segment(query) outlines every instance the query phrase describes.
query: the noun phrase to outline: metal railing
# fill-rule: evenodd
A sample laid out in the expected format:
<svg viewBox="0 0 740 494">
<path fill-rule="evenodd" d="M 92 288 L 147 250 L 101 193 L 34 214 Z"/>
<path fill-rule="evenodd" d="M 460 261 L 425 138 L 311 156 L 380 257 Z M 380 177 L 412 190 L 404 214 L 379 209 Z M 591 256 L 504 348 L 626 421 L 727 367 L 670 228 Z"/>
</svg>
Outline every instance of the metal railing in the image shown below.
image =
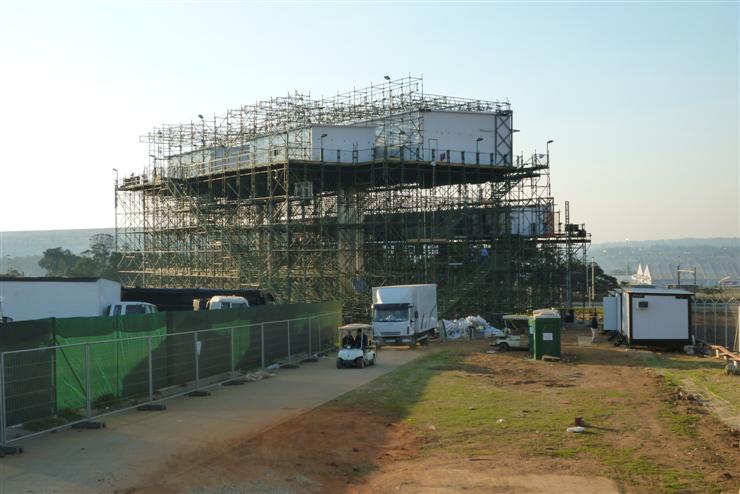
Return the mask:
<svg viewBox="0 0 740 494">
<path fill-rule="evenodd" d="M 735 351 L 740 351 L 738 347 L 740 342 L 738 333 L 740 325 L 740 299 L 719 299 L 696 297 L 693 304 L 692 317 L 693 333 L 696 339 L 711 344 L 720 345 Z"/>
<path fill-rule="evenodd" d="M 248 151 L 238 150 L 227 156 L 217 156 L 206 149 L 201 153 L 187 154 L 187 160 L 176 157 L 170 158 L 166 165 L 158 165 L 153 168 L 150 175 L 122 177 L 118 185 L 122 187 L 141 185 L 150 181 L 157 182 L 167 178 L 185 179 L 200 176 L 220 173 L 276 163 L 283 163 L 289 160 L 303 160 L 336 164 L 353 164 L 383 161 L 420 161 L 461 165 L 481 165 L 505 167 L 513 167 L 511 155 L 500 150 L 494 151 L 484 151 L 476 150 L 473 142 L 470 149 L 463 150 L 430 148 L 416 143 L 409 143 L 405 145 L 394 145 L 347 149 L 286 145 L 263 148 L 254 148 Z M 533 155 L 528 165 L 544 165 L 544 155 Z M 516 166 L 525 166 L 524 159 L 518 156 Z"/>
<path fill-rule="evenodd" d="M 268 368 L 277 363 L 296 363 L 334 348 L 340 313 L 330 312 L 307 317 L 124 339 L 111 339 L 64 345 L 0 352 L 0 446 L 4 449 L 17 441 L 67 427 L 98 428 L 103 426 L 94 419 L 136 408 L 145 410 L 162 409 L 162 401 L 184 395 L 203 396 L 207 388 L 229 383 L 242 384 L 248 371 Z"/>
</svg>

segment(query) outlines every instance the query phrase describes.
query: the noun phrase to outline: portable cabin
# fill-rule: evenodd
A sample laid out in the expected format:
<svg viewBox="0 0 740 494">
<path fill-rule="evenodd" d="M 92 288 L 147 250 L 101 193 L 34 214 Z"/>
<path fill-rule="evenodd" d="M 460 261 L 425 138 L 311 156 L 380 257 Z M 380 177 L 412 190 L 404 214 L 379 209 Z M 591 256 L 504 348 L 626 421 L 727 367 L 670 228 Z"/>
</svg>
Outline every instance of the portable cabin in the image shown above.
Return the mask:
<svg viewBox="0 0 740 494">
<path fill-rule="evenodd" d="M 619 331 L 629 345 L 640 345 L 670 347 L 677 347 L 691 343 L 692 313 L 692 293 L 685 290 L 648 287 L 630 287 L 614 292 L 613 296 L 604 300 L 604 315 L 605 329 Z"/>
</svg>

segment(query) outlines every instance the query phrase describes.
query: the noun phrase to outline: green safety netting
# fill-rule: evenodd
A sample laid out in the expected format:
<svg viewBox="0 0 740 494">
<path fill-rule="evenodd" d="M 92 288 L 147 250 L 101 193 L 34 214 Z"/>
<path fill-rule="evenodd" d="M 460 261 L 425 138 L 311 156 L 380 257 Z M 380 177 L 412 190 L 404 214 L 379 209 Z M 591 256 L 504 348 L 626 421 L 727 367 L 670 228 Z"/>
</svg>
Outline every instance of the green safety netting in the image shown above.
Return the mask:
<svg viewBox="0 0 740 494">
<path fill-rule="evenodd" d="M 124 399 L 147 396 L 149 389 L 149 346 L 152 351 L 152 376 L 154 389 L 187 383 L 195 378 L 197 365 L 200 378 L 222 373 L 232 369 L 251 369 L 261 366 L 261 323 L 268 323 L 264 325 L 265 340 L 271 342 L 271 354 L 283 356 L 317 350 L 333 341 L 334 332 L 340 320 L 341 305 L 337 302 L 254 306 L 246 309 L 148 314 L 113 317 L 88 317 L 52 319 L 0 324 L 0 352 L 29 348 L 57 347 L 31 352 L 5 354 L 5 395 L 9 425 L 31 419 L 49 416 L 66 409 L 84 410 L 86 403 L 86 351 L 89 359 L 90 392 L 93 408 L 99 410 L 117 406 Z M 289 339 L 286 324 L 273 322 L 291 320 Z"/>
<path fill-rule="evenodd" d="M 148 336 L 152 336 L 152 353 L 157 352 L 167 330 L 165 313 L 153 314 L 141 314 L 114 317 L 74 318 L 57 319 L 55 326 L 55 340 L 58 347 L 55 364 L 57 403 L 59 409 L 84 407 L 86 394 L 85 357 L 86 347 L 89 357 L 90 393 L 92 402 L 99 407 L 107 406 L 114 397 L 121 398 L 147 393 L 148 386 Z"/>
</svg>

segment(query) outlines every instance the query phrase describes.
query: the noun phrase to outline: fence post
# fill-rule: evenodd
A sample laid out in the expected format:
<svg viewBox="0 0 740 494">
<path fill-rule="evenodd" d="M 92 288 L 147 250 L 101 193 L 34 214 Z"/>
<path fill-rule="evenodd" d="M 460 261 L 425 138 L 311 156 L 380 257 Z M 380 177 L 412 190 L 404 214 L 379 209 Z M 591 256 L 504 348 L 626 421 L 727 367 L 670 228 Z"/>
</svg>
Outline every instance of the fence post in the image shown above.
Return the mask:
<svg viewBox="0 0 740 494">
<path fill-rule="evenodd" d="M 715 301 L 712 301 L 712 314 L 713 318 L 712 325 L 714 332 L 713 344 L 715 344 L 715 345 L 719 343 L 718 338 L 717 324 L 716 317 L 716 312 L 717 310 Z"/>
<path fill-rule="evenodd" d="M 260 323 L 261 331 L 261 368 L 264 369 L 265 367 L 265 351 L 264 330 L 264 323 Z"/>
<path fill-rule="evenodd" d="M 193 334 L 194 340 L 195 367 L 195 386 L 197 390 L 200 387 L 199 376 L 199 366 L 198 337 L 198 333 L 196 330 Z"/>
<path fill-rule="evenodd" d="M 311 349 L 312 351 L 312 340 L 311 342 L 312 336 L 312 318 L 308 317 L 308 352 L 310 356 L 312 354 Z"/>
<path fill-rule="evenodd" d="M 290 327 L 290 321 L 292 320 L 288 320 L 287 323 L 288 345 L 287 343 L 288 362 L 292 361 L 291 360 L 291 343 L 290 339 L 291 334 Z"/>
<path fill-rule="evenodd" d="M 230 371 L 233 377 L 233 375 L 235 370 L 234 355 L 234 327 L 230 327 Z"/>
<path fill-rule="evenodd" d="M 728 330 L 728 311 L 729 303 L 725 302 L 725 314 L 724 318 L 725 322 L 724 327 L 725 325 L 725 344 L 724 346 L 729 349 Z"/>
<path fill-rule="evenodd" d="M 153 402 L 153 371 L 152 348 L 152 338 L 150 335 L 147 339 L 148 359 L 148 374 L 149 396 L 149 403 Z"/>
<path fill-rule="evenodd" d="M 84 367 L 85 383 L 86 405 L 86 418 L 89 420 L 91 417 L 91 382 L 90 359 L 90 343 L 85 343 L 84 352 Z"/>
<path fill-rule="evenodd" d="M 0 351 L 0 447 L 5 447 L 6 443 L 6 410 L 5 405 L 6 401 L 5 384 L 5 353 Z"/>
</svg>

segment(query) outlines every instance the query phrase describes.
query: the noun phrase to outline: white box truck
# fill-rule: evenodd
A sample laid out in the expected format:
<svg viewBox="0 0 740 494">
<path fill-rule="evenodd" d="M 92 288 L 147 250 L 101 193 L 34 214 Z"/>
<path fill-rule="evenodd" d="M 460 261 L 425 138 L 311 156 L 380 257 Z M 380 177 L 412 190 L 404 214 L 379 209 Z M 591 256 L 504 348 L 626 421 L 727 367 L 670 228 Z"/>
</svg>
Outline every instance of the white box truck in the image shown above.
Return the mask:
<svg viewBox="0 0 740 494">
<path fill-rule="evenodd" d="M 417 342 L 427 344 L 437 327 L 437 284 L 421 284 L 419 285 L 405 285 L 374 287 L 372 291 L 372 319 L 373 333 L 377 343 L 406 345 L 415 346 Z"/>
</svg>

